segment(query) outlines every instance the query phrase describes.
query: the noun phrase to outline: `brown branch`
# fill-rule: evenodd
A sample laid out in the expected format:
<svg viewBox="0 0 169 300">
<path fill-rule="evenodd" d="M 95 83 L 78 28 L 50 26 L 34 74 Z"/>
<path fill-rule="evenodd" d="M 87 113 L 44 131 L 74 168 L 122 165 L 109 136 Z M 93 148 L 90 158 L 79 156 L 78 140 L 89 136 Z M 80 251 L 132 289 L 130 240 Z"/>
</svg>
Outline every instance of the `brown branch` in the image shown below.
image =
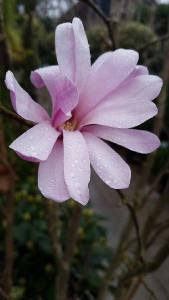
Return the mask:
<svg viewBox="0 0 169 300">
<path fill-rule="evenodd" d="M 22 118 L 18 115 L 15 113 L 10 111 L 1 105 L 0 106 L 0 115 L 1 115 L 10 119 L 12 119 L 18 122 L 23 125 L 28 126 L 26 127 L 31 127 L 33 125 L 32 122 L 26 120 Z"/>
<path fill-rule="evenodd" d="M 157 270 L 169 256 L 169 241 L 167 240 L 165 244 L 162 246 L 154 257 L 154 258 L 151 262 L 145 263 L 141 265 L 136 266 L 130 271 L 129 269 L 129 272 L 123 276 L 122 280 L 123 282 L 132 278 L 138 276 L 142 274 L 146 274 L 151 273 Z"/>
<path fill-rule="evenodd" d="M 82 208 L 79 204 L 75 204 L 74 210 L 70 220 L 67 238 L 67 242 L 65 248 L 65 252 L 63 257 L 63 261 L 59 274 L 57 287 L 58 287 L 56 299 L 61 300 L 66 300 L 67 298 L 68 288 L 68 284 L 70 272 L 71 267 L 76 247 L 77 237 L 78 239 L 78 233 L 80 222 L 82 210 Z"/>
<path fill-rule="evenodd" d="M 143 261 L 143 246 L 141 236 L 139 224 L 135 210 L 132 204 L 128 202 L 125 198 L 125 197 L 121 191 L 119 190 L 117 190 L 118 193 L 120 197 L 122 203 L 127 207 L 129 212 L 132 219 L 136 234 L 137 241 L 138 247 L 139 258 L 142 263 Z"/>
<path fill-rule="evenodd" d="M 125 296 L 125 300 L 132 300 L 134 297 L 138 289 L 139 288 L 142 281 L 142 277 L 138 277 L 131 288 L 130 288 L 128 293 L 126 297 Z"/>
<path fill-rule="evenodd" d="M 162 36 L 162 37 L 155 40 L 151 42 L 146 44 L 138 50 L 138 52 L 142 52 L 146 50 L 148 50 L 146 49 L 156 44 L 166 40 L 169 39 L 169 34 L 166 35 Z"/>
<path fill-rule="evenodd" d="M 164 167 L 159 173 L 155 179 L 152 184 L 148 189 L 141 200 L 141 201 L 144 206 L 144 203 L 147 199 L 157 187 L 157 186 L 164 175 L 168 172 L 169 168 L 169 158 Z"/>
<path fill-rule="evenodd" d="M 46 205 L 46 210 L 48 225 L 48 230 L 50 238 L 52 245 L 53 254 L 55 261 L 56 272 L 55 281 L 55 297 L 57 300 L 58 286 L 58 282 L 59 270 L 62 269 L 63 259 L 62 249 L 60 239 L 60 232 L 61 228 L 59 213 L 59 205 L 53 201 L 49 199 Z"/>
<path fill-rule="evenodd" d="M 162 226 L 159 226 L 151 238 L 148 242 L 145 247 L 148 248 L 156 241 L 160 234 L 165 232 L 165 229 L 166 231 L 169 227 L 169 221 L 167 220 L 168 221 L 163 224 L 160 225 Z"/>
<path fill-rule="evenodd" d="M 46 205 L 46 210 L 48 225 L 48 230 L 50 238 L 52 243 L 53 255 L 55 259 L 56 266 L 59 270 L 62 260 L 62 251 L 60 241 L 60 223 L 59 212 L 59 208 L 58 204 L 51 200 L 48 200 L 47 204 Z"/>
<path fill-rule="evenodd" d="M 148 241 L 148 239 L 152 231 L 154 231 L 155 225 L 158 219 L 159 218 L 160 218 L 163 211 L 164 211 L 166 204 L 167 206 L 168 200 L 169 186 L 169 182 L 168 182 L 164 190 L 162 195 L 156 204 L 151 211 L 151 213 L 146 220 L 144 225 L 143 227 L 142 234 L 142 238 L 144 242 L 144 245 L 146 245 Z"/>
<path fill-rule="evenodd" d="M 136 238 L 138 246 L 138 251 L 139 255 L 138 255 L 140 263 L 143 264 L 144 264 L 143 253 L 143 246 L 141 238 L 139 223 L 138 222 L 134 207 L 127 201 L 124 195 L 121 190 L 116 190 L 120 197 L 122 204 L 126 206 L 129 211 L 132 223 L 130 222 L 129 221 L 129 226 L 126 227 L 124 231 L 124 239 L 126 236 L 126 230 L 127 228 L 127 233 L 131 226 L 133 222 L 136 234 Z M 115 258 L 113 257 L 112 261 L 109 267 L 106 272 L 105 276 L 100 287 L 98 294 L 97 300 L 104 300 L 105 298 L 105 293 L 112 279 L 113 273 L 119 263 L 120 259 L 121 249 L 121 245 L 119 245 L 118 254 L 118 259 L 116 256 Z"/>
<path fill-rule="evenodd" d="M 144 287 L 151 296 L 153 299 L 158 300 L 158 299 L 154 292 L 143 279 L 142 282 L 142 283 Z"/>
<path fill-rule="evenodd" d="M 114 36 L 114 33 L 112 29 L 112 23 L 111 19 L 107 17 L 99 7 L 97 4 L 95 4 L 93 0 L 79 0 L 84 3 L 93 9 L 94 12 L 95 10 L 95 12 L 102 20 L 105 24 L 107 28 L 110 40 L 111 40 L 112 48 L 114 51 L 116 48 L 116 44 Z"/>
</svg>

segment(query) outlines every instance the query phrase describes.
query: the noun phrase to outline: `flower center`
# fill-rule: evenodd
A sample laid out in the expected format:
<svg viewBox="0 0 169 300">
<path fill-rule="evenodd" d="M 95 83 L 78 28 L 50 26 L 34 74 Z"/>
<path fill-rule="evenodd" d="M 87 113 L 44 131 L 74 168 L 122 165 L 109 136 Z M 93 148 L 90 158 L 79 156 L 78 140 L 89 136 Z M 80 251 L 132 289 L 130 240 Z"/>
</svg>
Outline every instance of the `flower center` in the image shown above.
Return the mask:
<svg viewBox="0 0 169 300">
<path fill-rule="evenodd" d="M 75 131 L 77 128 L 77 122 L 73 119 L 71 119 L 65 122 L 65 123 L 60 126 L 60 128 L 68 131 Z"/>
</svg>

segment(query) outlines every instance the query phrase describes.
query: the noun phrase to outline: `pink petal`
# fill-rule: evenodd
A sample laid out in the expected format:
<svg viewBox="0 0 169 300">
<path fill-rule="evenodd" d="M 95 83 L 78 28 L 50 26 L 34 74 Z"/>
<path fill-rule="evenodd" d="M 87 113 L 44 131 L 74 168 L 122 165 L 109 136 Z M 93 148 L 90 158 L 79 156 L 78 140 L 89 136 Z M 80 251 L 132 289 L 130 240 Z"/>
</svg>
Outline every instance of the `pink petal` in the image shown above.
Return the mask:
<svg viewBox="0 0 169 300">
<path fill-rule="evenodd" d="M 65 114 L 61 109 L 58 109 L 55 113 L 52 119 L 52 123 L 53 127 L 55 127 L 56 128 L 64 123 L 72 117 L 72 114 L 70 113 Z"/>
<path fill-rule="evenodd" d="M 148 68 L 142 65 L 137 65 L 133 71 L 134 72 L 131 72 L 127 78 L 122 82 L 118 88 L 121 88 L 122 87 L 128 82 L 132 79 L 133 79 L 138 76 L 143 75 L 149 75 L 149 73 Z"/>
<path fill-rule="evenodd" d="M 21 155 L 26 157 L 26 159 L 37 161 L 43 161 L 47 159 L 60 133 L 55 130 L 48 121 L 46 121 L 36 125 L 27 131 L 15 140 L 9 147 Z"/>
<path fill-rule="evenodd" d="M 64 169 L 65 181 L 68 188 L 70 194 L 73 199 L 80 203 L 84 205 L 89 201 L 89 195 L 88 186 L 90 178 L 90 164 L 87 146 L 82 134 L 78 131 L 71 132 L 69 131 L 63 131 L 64 153 Z"/>
<path fill-rule="evenodd" d="M 61 141 L 57 141 L 53 148 L 52 152 L 51 153 L 46 161 L 40 163 L 39 167 L 38 176 L 38 186 L 42 194 L 47 198 L 60 202 L 64 201 L 70 198 L 67 187 L 66 186 L 64 176 L 63 155 L 63 145 Z"/>
<path fill-rule="evenodd" d="M 35 71 L 31 73 L 31 79 L 35 86 L 39 87 L 46 86 L 52 98 L 53 108 L 53 118 L 60 108 L 65 114 L 70 111 L 73 110 L 76 105 L 77 105 L 79 96 L 78 95 L 77 89 L 73 83 L 64 75 L 60 72 L 58 67 L 56 66 L 50 66 L 52 67 L 47 67 L 36 70 Z"/>
<path fill-rule="evenodd" d="M 81 128 L 85 125 L 95 124 L 113 127 L 122 128 L 129 128 L 137 126 L 141 124 L 156 115 L 158 111 L 156 106 L 153 102 L 149 101 L 140 101 L 142 102 L 134 101 L 121 103 L 117 103 L 116 101 L 112 103 L 111 107 L 103 108 L 103 109 L 99 107 L 99 106 L 86 116 L 81 122 L 80 126 Z"/>
<path fill-rule="evenodd" d="M 36 70 L 31 72 L 31 76 L 30 77 L 32 82 L 36 88 L 41 88 L 45 86 L 47 87 L 51 95 L 53 95 L 52 94 L 54 87 L 54 83 L 55 77 L 58 77 L 58 75 L 60 72 L 59 67 L 54 65 L 55 66 L 49 66 L 37 69 Z"/>
<path fill-rule="evenodd" d="M 38 163 L 39 163 L 39 160 L 35 158 L 31 157 L 28 156 L 28 157 L 24 155 L 22 155 L 18 152 L 16 150 L 17 155 L 24 160 L 31 162 Z"/>
<path fill-rule="evenodd" d="M 113 150 L 105 143 L 90 133 L 84 133 L 84 136 L 86 140 L 88 147 L 90 160 L 93 167 L 95 171 L 104 182 L 111 187 L 117 189 L 121 189 L 128 188 L 128 187 L 130 183 L 131 176 L 131 172 L 129 167 L 123 159 Z"/>
<path fill-rule="evenodd" d="M 140 75 L 128 81 L 115 91 L 107 97 L 97 106 L 101 109 L 111 107 L 114 102 L 121 104 L 122 103 L 126 102 L 130 103 L 132 101 L 138 101 L 138 102 L 143 100 L 146 101 L 150 101 L 155 99 L 159 94 L 161 90 L 163 82 L 162 81 L 158 76 L 148 75 Z"/>
<path fill-rule="evenodd" d="M 89 76 L 85 86 L 81 95 L 80 102 L 77 109 L 77 115 L 83 115 L 85 114 L 94 107 L 106 96 L 111 92 L 117 88 L 129 75 L 135 68 L 138 60 L 138 53 L 132 50 L 119 49 L 113 52 L 106 53 L 100 56 L 93 65 Z"/>
<path fill-rule="evenodd" d="M 137 65 L 135 69 L 133 71 L 128 77 L 127 79 L 129 80 L 138 76 L 143 75 L 149 75 L 149 72 L 147 67 L 142 65 Z"/>
<path fill-rule="evenodd" d="M 49 117 L 47 113 L 43 107 L 37 103 L 33 101 L 33 100 L 26 91 L 23 90 L 16 80 L 12 72 L 8 71 L 6 74 L 6 77 L 5 82 L 7 87 L 10 91 L 12 104 L 16 112 L 22 117 L 27 120 L 29 120 L 36 123 L 44 121 L 49 119 Z"/>
<path fill-rule="evenodd" d="M 79 90 L 80 90 L 85 80 L 90 69 L 90 54 L 89 47 L 87 39 L 82 22 L 78 18 L 74 18 L 72 23 L 65 23 L 57 26 L 56 31 L 56 48 L 57 58 L 61 72 L 65 75 L 76 84 Z"/>
<path fill-rule="evenodd" d="M 135 151 L 141 153 L 148 153 L 152 152 L 157 149 L 160 145 L 160 141 L 158 137 L 154 134 L 143 130 L 129 129 L 122 129 L 106 127 L 104 126 L 94 125 L 86 128 L 86 132 L 87 131 L 103 139 L 107 140 L 125 147 L 133 151 Z"/>
</svg>

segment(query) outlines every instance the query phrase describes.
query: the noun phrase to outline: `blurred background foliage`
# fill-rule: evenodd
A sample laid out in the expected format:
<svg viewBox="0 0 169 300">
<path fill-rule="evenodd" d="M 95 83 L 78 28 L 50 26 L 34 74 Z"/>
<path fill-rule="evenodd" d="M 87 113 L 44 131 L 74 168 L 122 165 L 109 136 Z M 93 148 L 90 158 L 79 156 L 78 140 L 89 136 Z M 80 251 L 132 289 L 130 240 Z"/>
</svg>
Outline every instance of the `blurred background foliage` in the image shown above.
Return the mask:
<svg viewBox="0 0 169 300">
<path fill-rule="evenodd" d="M 0 67 L 0 101 L 6 108 L 11 108 L 9 96 L 4 86 L 5 72 L 9 69 L 13 70 L 22 86 L 32 95 L 35 100 L 45 102 L 48 95 L 35 91 L 29 79 L 30 72 L 34 69 L 56 63 L 56 59 L 54 47 L 54 33 L 56 25 L 61 22 L 71 20 L 74 15 L 81 17 L 85 24 L 90 45 L 92 62 L 102 53 L 110 50 L 110 43 L 107 30 L 102 22 L 88 9 L 81 8 L 80 2 L 74 5 L 74 1 L 56 1 L 55 6 L 52 1 L 40 0 L 1 0 L 0 13 Z M 46 207 L 49 202 L 41 196 L 37 189 L 36 176 L 37 166 L 23 161 L 10 150 L 8 158 L 17 174 L 14 187 L 12 186 L 7 171 L 0 160 L 0 240 L 0 278 L 3 277 L 3 271 L 5 267 L 6 244 L 5 239 L 7 224 L 5 211 L 6 203 L 6 196 L 12 189 L 15 196 L 15 215 L 13 223 L 14 241 L 14 259 L 12 293 L 11 300 L 38 300 L 43 299 L 50 300 L 54 299 L 54 283 L 56 271 L 50 237 L 49 239 Z M 107 233 L 104 225 L 106 220 L 93 212 L 89 205 L 83 212 L 78 234 L 78 241 L 70 277 L 70 295 L 76 295 L 79 299 L 90 300 L 96 297 L 104 270 L 110 261 L 112 251 L 107 244 Z M 164 35 L 169 33 L 169 4 L 157 4 L 156 2 L 146 1 L 136 1 L 126 17 L 119 21 L 118 36 L 120 47 L 133 49 L 140 51 L 146 44 L 154 41 Z M 165 59 L 164 54 L 167 41 L 162 41 L 153 45 L 144 52 L 140 52 L 140 63 L 147 65 L 153 74 L 160 74 Z M 166 160 L 169 156 L 169 149 L 168 144 L 169 138 L 169 81 L 166 92 L 164 128 L 161 133 L 162 144 L 156 155 L 153 171 L 153 177 L 165 164 Z M 67 225 L 71 215 L 74 204 L 73 200 L 61 206 L 60 212 L 62 223 L 60 242 L 64 250 L 64 244 L 67 237 Z M 3 123 L 4 132 L 7 145 L 27 128 L 21 126 L 16 122 L 4 118 Z M 102 0 L 97 2 L 106 15 L 110 15 L 114 13 L 112 1 Z M 135 153 L 129 154 L 123 149 L 123 154 L 135 165 L 143 164 L 144 158 L 140 155 Z M 160 183 L 162 190 L 168 179 L 168 176 Z M 152 122 L 146 123 L 146 129 L 152 129 Z M 116 11 L 116 18 L 119 12 Z"/>
</svg>

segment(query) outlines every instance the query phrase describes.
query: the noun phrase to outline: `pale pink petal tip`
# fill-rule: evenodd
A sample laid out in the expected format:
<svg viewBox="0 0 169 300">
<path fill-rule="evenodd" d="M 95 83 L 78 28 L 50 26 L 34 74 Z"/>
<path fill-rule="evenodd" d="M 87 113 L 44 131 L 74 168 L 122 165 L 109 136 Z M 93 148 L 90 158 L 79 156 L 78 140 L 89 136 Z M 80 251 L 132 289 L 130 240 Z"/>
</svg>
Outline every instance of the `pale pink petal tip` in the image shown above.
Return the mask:
<svg viewBox="0 0 169 300">
<path fill-rule="evenodd" d="M 16 80 L 12 72 L 8 71 L 6 74 L 5 82 L 7 87 L 9 90 L 11 95 L 11 99 L 13 107 L 18 114 L 25 119 L 37 123 L 49 119 L 49 117 L 47 113 L 44 108 L 33 100 L 30 96 L 19 84 Z"/>
<path fill-rule="evenodd" d="M 60 133 L 55 130 L 50 124 L 48 121 L 37 124 L 33 127 L 27 131 L 15 140 L 9 147 L 24 157 L 25 156 L 27 160 L 29 159 L 35 161 L 43 161 L 47 159 L 56 141 L 60 134 Z"/>
<path fill-rule="evenodd" d="M 73 82 L 75 83 L 79 91 L 81 90 L 87 77 L 91 67 L 89 46 L 82 22 L 78 18 L 74 18 L 73 23 L 65 23 L 60 25 L 56 27 L 55 41 L 57 58 L 60 70 L 65 75 Z"/>
<path fill-rule="evenodd" d="M 95 171 L 102 180 L 108 185 L 112 188 L 117 189 L 123 189 L 128 188 L 130 183 L 131 177 L 131 171 L 129 167 L 125 161 L 112 149 L 105 143 L 93 135 L 94 134 L 85 133 L 84 134 L 88 147 L 90 160 L 93 167 Z"/>
<path fill-rule="evenodd" d="M 154 134 L 150 132 L 142 130 L 134 129 L 130 129 L 112 128 L 104 126 L 94 125 L 92 126 L 88 126 L 85 131 L 92 133 L 96 136 L 101 138 L 112 142 L 118 144 L 131 150 L 139 153 L 146 154 L 150 153 L 156 150 L 160 145 L 160 141 L 158 137 Z"/>
</svg>

